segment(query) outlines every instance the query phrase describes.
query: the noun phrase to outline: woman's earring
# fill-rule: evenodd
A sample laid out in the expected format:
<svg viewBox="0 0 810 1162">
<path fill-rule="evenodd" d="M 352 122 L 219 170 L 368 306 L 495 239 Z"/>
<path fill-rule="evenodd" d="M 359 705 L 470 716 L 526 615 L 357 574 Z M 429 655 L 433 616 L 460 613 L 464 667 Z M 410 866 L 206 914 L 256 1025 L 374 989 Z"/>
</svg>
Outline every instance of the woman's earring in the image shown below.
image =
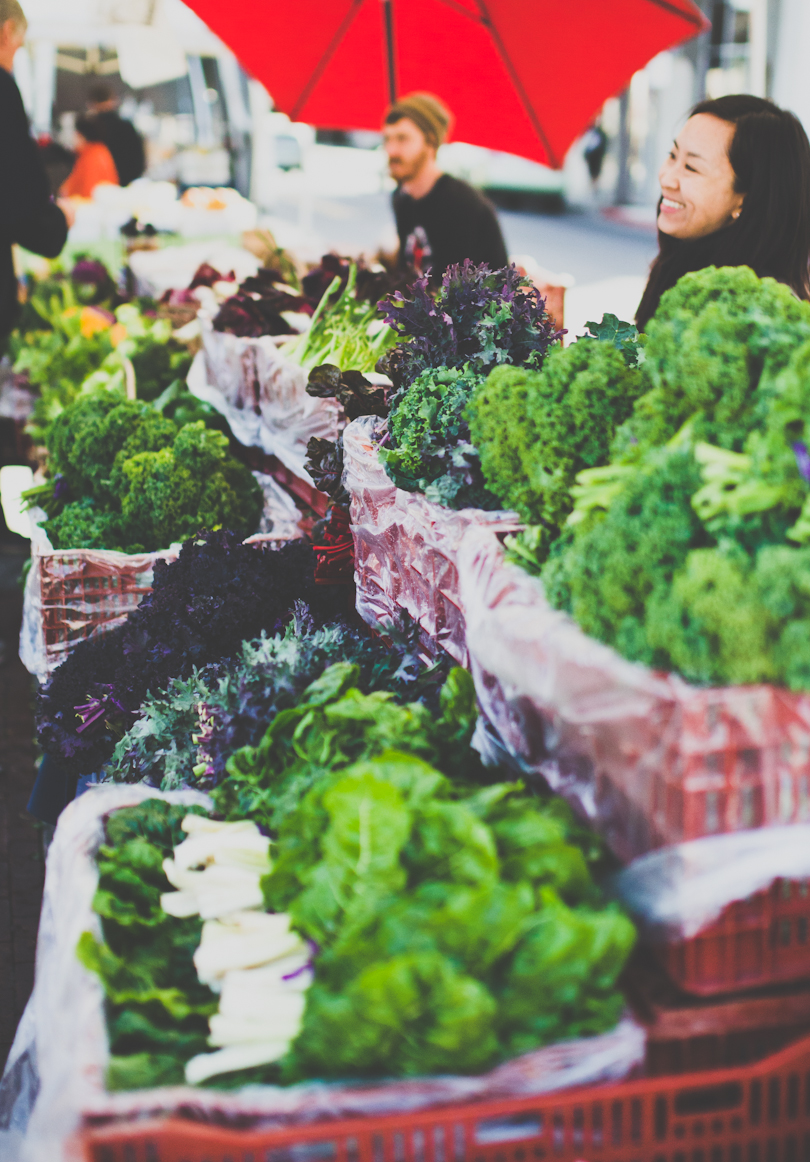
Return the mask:
<svg viewBox="0 0 810 1162">
<path fill-rule="evenodd" d="M 732 212 L 732 218 L 736 220 L 740 217 L 741 213 L 741 209 L 738 208 Z"/>
</svg>

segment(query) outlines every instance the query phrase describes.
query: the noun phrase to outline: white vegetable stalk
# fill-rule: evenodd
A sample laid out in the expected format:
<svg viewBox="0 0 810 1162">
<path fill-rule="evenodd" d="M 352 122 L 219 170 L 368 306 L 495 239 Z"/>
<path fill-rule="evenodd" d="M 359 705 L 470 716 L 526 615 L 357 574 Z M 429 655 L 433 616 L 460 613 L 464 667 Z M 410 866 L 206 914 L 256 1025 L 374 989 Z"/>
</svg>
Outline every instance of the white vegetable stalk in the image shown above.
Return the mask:
<svg viewBox="0 0 810 1162">
<path fill-rule="evenodd" d="M 164 872 L 176 891 L 161 895 L 163 910 L 176 917 L 200 915 L 205 921 L 194 961 L 200 981 L 220 994 L 219 1011 L 211 1017 L 209 1043 L 216 1051 L 197 1055 L 186 1064 L 186 1080 L 197 1085 L 218 1074 L 271 1063 L 283 1057 L 300 1030 L 306 1003 L 306 993 L 313 979 L 309 946 L 291 927 L 288 915 L 265 913 L 260 879 L 271 870 L 270 842 L 252 822 L 222 823 L 191 814 L 181 824 L 189 837 L 174 849 L 173 859 L 164 861 Z"/>
</svg>

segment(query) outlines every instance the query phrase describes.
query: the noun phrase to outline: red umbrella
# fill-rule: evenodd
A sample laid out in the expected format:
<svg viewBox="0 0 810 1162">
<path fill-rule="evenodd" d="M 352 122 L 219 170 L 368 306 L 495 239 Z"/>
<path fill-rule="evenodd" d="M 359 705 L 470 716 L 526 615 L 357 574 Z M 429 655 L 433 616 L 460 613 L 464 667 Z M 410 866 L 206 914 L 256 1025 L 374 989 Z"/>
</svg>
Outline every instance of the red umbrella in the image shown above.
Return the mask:
<svg viewBox="0 0 810 1162">
<path fill-rule="evenodd" d="M 559 168 L 570 145 L 592 121 L 606 98 L 626 87 L 632 74 L 658 53 L 696 35 L 710 26 L 692 0 L 232 0 L 186 0 L 189 6 L 220 36 L 250 73 L 267 87 L 278 109 L 295 119 L 330 128 L 378 129 L 391 94 L 425 89 L 441 97 L 456 115 L 455 139 L 514 153 Z"/>
</svg>

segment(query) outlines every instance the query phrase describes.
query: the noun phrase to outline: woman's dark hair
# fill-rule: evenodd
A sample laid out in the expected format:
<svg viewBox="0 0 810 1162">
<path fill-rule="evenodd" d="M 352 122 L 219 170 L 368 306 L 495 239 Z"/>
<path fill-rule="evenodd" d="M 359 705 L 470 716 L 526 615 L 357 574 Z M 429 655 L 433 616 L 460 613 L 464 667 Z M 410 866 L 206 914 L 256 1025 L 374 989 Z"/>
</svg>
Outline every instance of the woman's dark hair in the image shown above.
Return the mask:
<svg viewBox="0 0 810 1162">
<path fill-rule="evenodd" d="M 104 130 L 103 125 L 95 118 L 91 116 L 84 116 L 77 119 L 75 125 L 76 130 L 86 141 L 94 143 L 101 141 Z"/>
<path fill-rule="evenodd" d="M 736 127 L 729 149 L 729 159 L 735 175 L 735 190 L 746 195 L 740 216 L 733 223 L 710 235 L 694 240 L 678 240 L 658 231 L 659 253 L 651 268 L 649 279 L 635 318 L 639 329 L 643 329 L 656 310 L 662 294 L 685 273 L 709 266 L 750 266 L 759 277 L 770 276 L 790 286 L 802 299 L 810 299 L 810 143 L 801 122 L 791 113 L 762 98 L 741 94 L 703 101 L 694 107 L 690 115 L 709 114 Z"/>
</svg>

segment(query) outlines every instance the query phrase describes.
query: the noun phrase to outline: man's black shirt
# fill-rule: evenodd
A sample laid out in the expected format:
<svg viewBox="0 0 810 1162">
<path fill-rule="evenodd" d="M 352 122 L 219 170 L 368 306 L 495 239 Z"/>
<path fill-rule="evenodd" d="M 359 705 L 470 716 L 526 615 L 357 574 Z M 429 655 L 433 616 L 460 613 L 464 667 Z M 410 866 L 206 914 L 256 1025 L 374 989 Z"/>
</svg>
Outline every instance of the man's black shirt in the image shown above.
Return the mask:
<svg viewBox="0 0 810 1162">
<path fill-rule="evenodd" d="M 143 174 L 145 169 L 145 156 L 143 140 L 131 122 L 121 118 L 117 112 L 108 111 L 95 114 L 94 118 L 102 130 L 102 140 L 109 150 L 117 169 L 120 185 L 125 186 Z"/>
<path fill-rule="evenodd" d="M 464 182 L 444 173 L 426 196 L 415 199 L 398 188 L 393 195 L 393 206 L 400 243 L 400 265 L 413 266 L 424 273 L 431 267 L 434 280 L 440 279 L 447 266 L 469 259 L 478 264 L 486 262 L 493 269 L 504 267 L 508 260 L 499 224 L 493 207 L 480 193 Z"/>
<path fill-rule="evenodd" d="M 28 121 L 20 94 L 12 75 L 0 67 L 0 340 L 13 329 L 18 311 L 17 284 L 12 261 L 12 244 L 17 243 L 29 250 L 48 258 L 58 257 L 68 236 L 65 215 L 51 199 L 49 181 L 37 146 L 30 134 Z"/>
</svg>

